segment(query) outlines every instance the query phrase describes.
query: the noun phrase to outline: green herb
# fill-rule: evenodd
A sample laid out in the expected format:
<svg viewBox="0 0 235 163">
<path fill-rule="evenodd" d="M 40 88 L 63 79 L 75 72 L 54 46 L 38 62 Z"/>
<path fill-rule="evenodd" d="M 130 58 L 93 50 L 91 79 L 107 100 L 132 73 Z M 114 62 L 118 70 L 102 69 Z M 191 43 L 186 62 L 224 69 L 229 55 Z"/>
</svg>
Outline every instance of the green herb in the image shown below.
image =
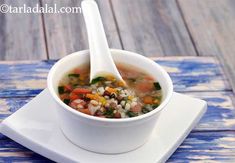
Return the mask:
<svg viewBox="0 0 235 163">
<path fill-rule="evenodd" d="M 152 107 L 154 109 L 158 107 L 160 105 L 158 104 L 153 104 Z"/>
<path fill-rule="evenodd" d="M 108 118 L 113 118 L 114 116 L 114 108 L 110 107 L 108 109 L 107 107 L 104 113 L 104 115 Z"/>
<path fill-rule="evenodd" d="M 64 87 L 65 86 L 59 86 L 58 88 L 58 92 L 59 94 L 63 94 L 65 92 Z"/>
<path fill-rule="evenodd" d="M 70 103 L 70 99 L 64 99 L 63 102 L 68 105 Z"/>
<path fill-rule="evenodd" d="M 92 78 L 91 84 L 94 84 L 101 81 L 104 81 L 106 79 L 103 77 L 97 77 L 93 79 Z"/>
<path fill-rule="evenodd" d="M 75 88 L 80 84 L 73 84 L 72 86 Z"/>
<path fill-rule="evenodd" d="M 128 78 L 128 80 L 132 81 L 130 82 L 135 82 L 137 80 L 134 78 Z"/>
<path fill-rule="evenodd" d="M 142 113 L 146 114 L 146 113 L 150 112 L 147 108 L 143 107 L 142 109 Z"/>
<path fill-rule="evenodd" d="M 131 111 L 129 111 L 125 113 L 130 117 L 134 117 L 138 115 L 138 114 Z"/>
<path fill-rule="evenodd" d="M 162 97 L 161 95 L 156 95 L 155 98 L 156 99 L 160 101 L 161 101 Z"/>
<path fill-rule="evenodd" d="M 160 86 L 159 82 L 155 82 L 153 83 L 156 90 L 161 90 L 161 86 Z"/>
<path fill-rule="evenodd" d="M 81 75 L 79 74 L 68 74 L 68 77 L 75 77 L 77 78 Z"/>
</svg>

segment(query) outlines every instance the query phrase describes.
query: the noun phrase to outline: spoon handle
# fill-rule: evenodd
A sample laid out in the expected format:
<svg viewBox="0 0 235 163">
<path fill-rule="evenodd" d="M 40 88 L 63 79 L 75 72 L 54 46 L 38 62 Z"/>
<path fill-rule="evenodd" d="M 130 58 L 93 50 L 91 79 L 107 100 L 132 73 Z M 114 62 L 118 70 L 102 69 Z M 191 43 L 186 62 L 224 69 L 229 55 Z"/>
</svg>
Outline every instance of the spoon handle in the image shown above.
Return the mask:
<svg viewBox="0 0 235 163">
<path fill-rule="evenodd" d="M 98 7 L 95 1 L 93 0 L 84 0 L 81 4 L 87 30 L 89 43 L 90 55 L 90 63 L 91 67 L 90 74 L 90 80 L 91 80 L 99 76 L 102 76 L 106 74 L 110 74 L 114 75 L 117 79 L 122 80 L 122 78 L 117 69 L 112 58 L 111 54 L 106 37 Z"/>
</svg>

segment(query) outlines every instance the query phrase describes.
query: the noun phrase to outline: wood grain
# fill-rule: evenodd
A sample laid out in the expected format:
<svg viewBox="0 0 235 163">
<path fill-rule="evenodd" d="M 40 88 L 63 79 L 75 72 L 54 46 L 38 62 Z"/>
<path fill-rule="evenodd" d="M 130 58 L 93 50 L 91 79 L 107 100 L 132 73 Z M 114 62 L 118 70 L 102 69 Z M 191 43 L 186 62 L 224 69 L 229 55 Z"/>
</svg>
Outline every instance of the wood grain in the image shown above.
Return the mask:
<svg viewBox="0 0 235 163">
<path fill-rule="evenodd" d="M 0 60 L 15 60 L 38 59 L 46 59 L 47 55 L 46 51 L 43 31 L 42 24 L 41 14 L 26 14 L 20 13 L 22 14 L 5 13 L 7 14 L 0 13 L 0 51 L 1 55 L 0 56 Z M 13 7 L 22 7 L 24 4 L 29 7 L 34 7 L 39 2 L 38 0 L 34 1 L 24 0 L 17 1 L 11 0 L 0 1 L 0 5 L 3 4 L 11 5 Z"/>
<path fill-rule="evenodd" d="M 235 41 L 235 18 L 234 20 L 235 14 L 235 9 L 234 11 L 235 4 L 235 0 L 204 0 L 200 1 L 190 0 L 178 0 L 181 9 L 190 32 L 195 43 L 195 45 L 200 55 L 216 55 L 220 60 L 225 68 L 226 72 L 229 77 L 234 90 L 235 90 L 235 75 L 234 71 L 235 67 L 235 45 L 234 47 Z"/>
<path fill-rule="evenodd" d="M 148 56 L 178 55 L 196 55 L 194 48 L 184 24 L 179 11 L 175 2 L 175 0 L 134 0 L 136 1 L 130 0 L 121 1 L 119 0 L 111 0 L 114 12 L 115 17 L 117 22 L 120 33 L 121 38 L 124 49 L 137 52 L 143 55 Z"/>
<path fill-rule="evenodd" d="M 183 143 L 177 150 L 170 158 L 167 162 L 172 163 L 193 162 L 208 163 L 223 162 L 230 163 L 235 162 L 235 131 L 230 131 L 232 132 L 198 132 L 190 133 L 189 135 Z"/>
<path fill-rule="evenodd" d="M 222 70 L 217 60 L 213 58 L 207 57 L 162 57 L 164 58 L 159 58 L 155 61 L 164 67 L 169 73 L 173 81 L 174 85 L 174 90 L 179 92 L 198 91 L 230 91 L 231 89 L 227 79 L 224 75 Z M 0 97 L 15 97 L 30 96 L 34 96 L 41 92 L 46 86 L 46 81 L 47 75 L 49 70 L 55 62 L 54 60 L 49 60 L 47 61 L 32 61 L 10 62 L 0 62 Z"/>
<path fill-rule="evenodd" d="M 235 154 L 234 156 L 235 148 L 235 131 L 226 131 L 224 132 L 195 132 L 190 134 L 183 143 L 178 149 L 170 158 L 167 162 L 171 163 L 172 162 L 188 162 L 192 161 L 205 162 L 227 162 L 231 163 L 235 161 Z M 15 162 L 19 161 L 24 162 L 53 162 L 43 157 L 33 152 L 17 143 L 6 137 L 0 134 L 0 162 Z"/>
<path fill-rule="evenodd" d="M 83 15 L 80 13 L 71 13 L 63 14 L 65 13 L 49 14 L 47 13 L 43 15 L 45 24 L 45 29 L 47 42 L 48 46 L 49 58 L 54 59 L 60 58 L 73 52 L 88 49 L 87 33 L 85 27 L 85 23 L 83 19 Z M 110 47 L 115 48 L 121 48 L 121 47 L 116 27 L 114 22 L 113 17 L 110 6 L 108 0 L 97 0 L 102 18 L 108 41 Z M 57 5 L 57 8 L 64 7 L 72 7 L 81 6 L 81 0 L 58 1 L 54 0 L 43 0 L 42 3 L 43 7 L 47 4 L 49 6 Z"/>
<path fill-rule="evenodd" d="M 208 103 L 208 109 L 205 115 L 193 131 L 167 162 L 211 162 L 215 161 L 220 162 L 235 162 L 235 156 L 234 154 L 235 150 L 235 112 L 233 103 L 235 98 L 227 79 L 224 75 L 223 71 L 217 59 L 212 57 L 164 57 L 160 58 L 152 58 L 158 63 L 164 67 L 170 74 L 175 84 L 175 90 L 178 91 L 183 92 L 188 95 L 206 100 Z M 0 80 L 2 84 L 0 84 L 0 96 L 2 97 L 0 100 L 0 122 L 28 102 L 46 86 L 46 79 L 48 71 L 55 62 L 55 60 L 49 60 L 45 61 L 9 61 L 0 62 Z M 51 161 L 31 151 L 8 138 L 0 134 L 0 162 L 51 162 Z"/>
<path fill-rule="evenodd" d="M 235 99 L 234 93 L 230 92 L 186 92 L 188 93 L 183 93 L 190 96 L 205 100 L 206 101 L 208 106 L 207 111 L 198 124 L 195 128 L 194 131 L 198 131 L 225 130 L 235 130 L 235 104 L 234 106 L 233 102 Z"/>
</svg>

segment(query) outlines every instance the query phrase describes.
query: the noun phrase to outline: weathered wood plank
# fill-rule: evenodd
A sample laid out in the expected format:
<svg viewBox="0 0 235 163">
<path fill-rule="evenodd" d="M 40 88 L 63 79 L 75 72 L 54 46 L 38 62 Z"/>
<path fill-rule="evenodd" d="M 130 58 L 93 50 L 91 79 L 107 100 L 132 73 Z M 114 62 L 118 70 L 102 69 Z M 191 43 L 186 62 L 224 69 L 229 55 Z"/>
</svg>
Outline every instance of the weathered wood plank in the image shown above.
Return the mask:
<svg viewBox="0 0 235 163">
<path fill-rule="evenodd" d="M 1 134 L 0 135 L 0 162 L 53 162 L 46 158 L 24 147 L 17 143 L 6 137 Z"/>
<path fill-rule="evenodd" d="M 165 68 L 165 69 L 170 75 L 173 81 L 175 91 L 183 92 L 192 91 L 216 91 L 227 90 L 231 90 L 231 88 L 227 78 L 224 74 L 224 73 L 219 63 L 215 58 L 205 57 L 161 57 L 163 58 L 158 58 L 154 59 L 155 61 Z"/>
<path fill-rule="evenodd" d="M 169 162 L 179 163 L 184 162 L 206 162 L 210 163 L 215 162 L 226 162 L 230 163 L 235 162 L 235 131 L 230 131 L 232 132 L 201 132 L 191 133 L 183 143 L 171 157 L 168 161 Z"/>
<path fill-rule="evenodd" d="M 204 115 L 194 130 L 195 131 L 216 130 L 235 130 L 235 106 L 233 102 L 235 101 L 235 97 L 233 93 L 231 92 L 191 92 L 189 93 L 185 93 L 188 95 L 205 100 L 206 102 L 207 100 L 208 108 L 206 114 Z"/>
<path fill-rule="evenodd" d="M 175 2 L 175 0 L 134 0 L 125 0 L 125 2 L 118 0 L 112 0 L 113 9 L 117 22 L 120 34 L 124 49 L 137 52 L 143 55 L 148 56 L 179 55 L 196 55 L 194 48 L 184 24 L 182 18 Z"/>
<path fill-rule="evenodd" d="M 55 59 L 60 58 L 73 52 L 81 50 L 88 49 L 87 33 L 85 27 L 85 23 L 83 19 L 83 15 L 79 13 L 66 13 L 68 14 L 62 13 L 53 14 L 46 13 L 44 16 L 46 35 L 48 45 L 49 57 L 51 59 Z M 108 0 L 97 0 L 100 10 L 101 14 L 108 41 L 110 47 L 117 48 L 121 48 L 121 47 L 116 27 L 114 21 L 109 2 Z M 47 5 L 52 7 L 55 3 L 58 9 L 61 7 L 80 7 L 81 0 L 58 1 L 54 0 L 43 0 L 42 2 L 43 6 Z"/>
<path fill-rule="evenodd" d="M 235 6 L 235 0 L 204 0 L 200 1 L 190 0 L 179 0 L 179 5 L 181 9 L 190 32 L 195 43 L 195 45 L 200 55 L 217 55 L 220 60 L 223 64 L 225 68 L 227 74 L 230 78 L 234 91 L 235 89 L 235 75 L 234 71 L 235 67 L 235 45 L 234 47 L 235 41 L 235 29 L 234 31 L 235 25 L 235 14 L 234 10 Z"/>
<path fill-rule="evenodd" d="M 15 60 L 38 59 L 46 59 L 47 57 L 43 31 L 42 24 L 41 14 L 31 13 L 33 14 L 26 14 L 22 13 L 18 14 L 5 13 L 7 14 L 0 13 L 0 23 L 1 21 L 0 30 L 0 51 L 1 55 L 0 56 L 0 60 Z M 34 1 L 24 0 L 17 1 L 11 0 L 5 0 L 0 2 L 0 5 L 5 4 L 10 5 L 13 7 L 23 7 L 24 3 L 26 6 L 33 7 L 40 2 L 38 0 Z"/>
<path fill-rule="evenodd" d="M 50 68 L 55 62 L 49 61 L 38 61 L 40 62 L 35 61 L 31 61 L 25 62 L 23 61 L 18 64 L 11 64 L 16 62 L 6 62 L 8 63 L 3 62 L 1 62 L 6 64 L 0 64 L 0 82 L 1 80 L 0 87 L 1 93 L 0 97 L 5 95 L 10 97 L 10 96 L 15 94 L 17 96 L 26 96 L 30 94 L 30 93 L 37 94 L 44 88 L 46 87 L 46 80 L 48 71 Z"/>
<path fill-rule="evenodd" d="M 195 92 L 193 93 L 191 92 L 186 94 L 206 100 L 208 103 L 208 110 L 194 130 L 194 131 L 217 130 L 235 130 L 235 108 L 232 102 L 234 101 L 234 94 L 231 93 L 233 92 Z M 24 97 L 20 98 L 4 98 L 0 99 L 0 121 L 3 120 L 10 115 L 20 108 L 24 105 L 31 100 L 31 97 Z"/>
<path fill-rule="evenodd" d="M 235 157 L 234 153 L 235 151 L 235 132 L 233 131 L 228 132 L 195 132 L 190 134 L 183 143 L 171 157 L 167 162 L 188 162 L 192 161 L 205 162 L 211 162 L 215 161 L 220 162 L 235 162 Z M 4 136 L 0 136 L 0 162 L 23 161 L 41 161 L 49 162 L 51 161 L 25 148 L 19 144 Z"/>
<path fill-rule="evenodd" d="M 183 92 L 194 91 L 221 91 L 232 90 L 225 76 L 224 76 L 220 66 L 216 59 L 208 57 L 166 57 L 156 59 L 156 61 L 166 69 L 169 73 L 173 80 L 174 86 L 175 91 Z M 46 82 L 47 74 L 50 68 L 56 61 L 50 60 L 48 61 L 33 61 L 11 62 L 0 62 L 0 97 L 33 96 L 37 94 L 46 87 Z"/>
<path fill-rule="evenodd" d="M 0 121 L 4 120 L 6 118 L 16 111 L 29 102 L 32 98 L 30 97 L 26 97 L 22 98 L 1 98 L 0 101 Z"/>
</svg>

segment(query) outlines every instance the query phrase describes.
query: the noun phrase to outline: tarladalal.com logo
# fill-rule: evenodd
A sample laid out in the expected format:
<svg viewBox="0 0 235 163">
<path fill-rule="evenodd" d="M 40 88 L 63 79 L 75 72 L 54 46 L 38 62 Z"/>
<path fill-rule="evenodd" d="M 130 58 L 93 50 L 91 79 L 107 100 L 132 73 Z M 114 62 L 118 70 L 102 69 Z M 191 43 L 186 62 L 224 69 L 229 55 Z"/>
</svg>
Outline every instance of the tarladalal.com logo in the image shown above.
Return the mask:
<svg viewBox="0 0 235 163">
<path fill-rule="evenodd" d="M 3 4 L 1 5 L 0 6 L 0 13 L 10 13 L 14 14 L 23 13 L 57 13 L 82 13 L 82 11 L 81 7 L 77 6 L 73 6 L 73 7 L 68 6 L 58 7 L 57 4 L 50 5 L 46 4 L 42 6 L 38 5 L 40 4 L 35 4 L 35 6 L 28 6 L 25 4 L 24 4 L 21 6 L 14 6 L 7 4 Z"/>
</svg>

